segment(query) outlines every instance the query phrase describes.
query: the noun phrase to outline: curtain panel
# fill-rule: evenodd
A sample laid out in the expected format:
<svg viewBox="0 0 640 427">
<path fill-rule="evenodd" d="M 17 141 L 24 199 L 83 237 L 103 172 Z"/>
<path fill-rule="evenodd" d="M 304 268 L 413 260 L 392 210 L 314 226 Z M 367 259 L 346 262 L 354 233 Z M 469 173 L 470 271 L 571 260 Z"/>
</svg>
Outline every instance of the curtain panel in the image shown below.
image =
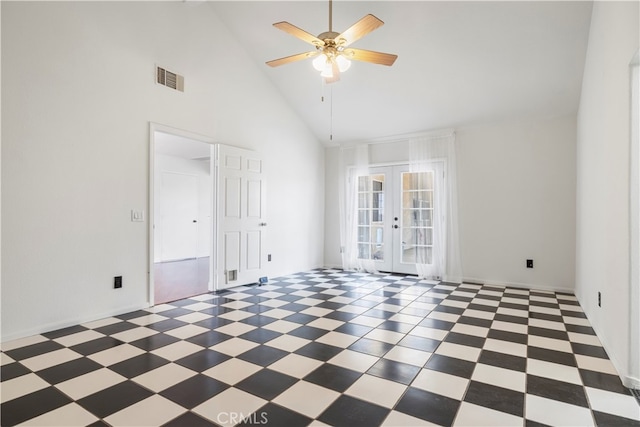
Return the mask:
<svg viewBox="0 0 640 427">
<path fill-rule="evenodd" d="M 458 229 L 457 177 L 455 143 L 455 132 L 443 135 L 429 136 L 413 138 L 409 139 L 409 164 L 411 172 L 421 172 L 431 170 L 442 170 L 442 173 L 437 173 L 434 178 L 437 191 L 434 199 L 433 234 L 433 250 L 431 263 L 417 261 L 416 267 L 420 278 L 441 280 L 459 283 L 462 279 L 462 273 Z"/>
<path fill-rule="evenodd" d="M 368 144 L 362 144 L 349 151 L 353 153 L 353 157 L 349 162 L 345 149 L 341 147 L 340 160 L 340 170 L 341 176 L 339 180 L 340 184 L 340 225 L 342 268 L 348 271 L 365 271 L 371 273 L 376 273 L 375 264 L 373 260 L 363 259 L 358 259 L 357 234 L 357 212 L 358 190 L 358 176 L 368 175 L 369 171 L 369 155 Z"/>
</svg>

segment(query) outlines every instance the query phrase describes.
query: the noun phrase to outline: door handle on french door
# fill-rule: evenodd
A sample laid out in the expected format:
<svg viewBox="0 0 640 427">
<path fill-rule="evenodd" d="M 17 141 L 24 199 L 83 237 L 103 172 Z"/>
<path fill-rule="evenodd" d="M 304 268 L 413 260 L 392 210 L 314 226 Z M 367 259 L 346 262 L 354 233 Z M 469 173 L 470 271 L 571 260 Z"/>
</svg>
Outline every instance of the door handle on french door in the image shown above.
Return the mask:
<svg viewBox="0 0 640 427">
<path fill-rule="evenodd" d="M 197 220 L 194 220 L 191 222 L 196 223 L 197 223 Z"/>
<path fill-rule="evenodd" d="M 263 222 L 259 223 L 259 226 L 267 226 L 267 223 L 266 222 Z"/>
<path fill-rule="evenodd" d="M 400 227 L 396 224 L 392 227 L 396 229 Z"/>
</svg>

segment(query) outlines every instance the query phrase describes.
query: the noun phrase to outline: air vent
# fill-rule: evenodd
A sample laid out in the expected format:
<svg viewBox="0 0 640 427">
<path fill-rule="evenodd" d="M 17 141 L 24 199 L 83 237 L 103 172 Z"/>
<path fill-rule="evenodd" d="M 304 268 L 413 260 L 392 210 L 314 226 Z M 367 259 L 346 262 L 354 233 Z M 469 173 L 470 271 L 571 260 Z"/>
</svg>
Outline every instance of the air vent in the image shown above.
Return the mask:
<svg viewBox="0 0 640 427">
<path fill-rule="evenodd" d="M 156 82 L 169 88 L 184 92 L 184 77 L 160 67 L 157 67 L 156 72 Z"/>
</svg>

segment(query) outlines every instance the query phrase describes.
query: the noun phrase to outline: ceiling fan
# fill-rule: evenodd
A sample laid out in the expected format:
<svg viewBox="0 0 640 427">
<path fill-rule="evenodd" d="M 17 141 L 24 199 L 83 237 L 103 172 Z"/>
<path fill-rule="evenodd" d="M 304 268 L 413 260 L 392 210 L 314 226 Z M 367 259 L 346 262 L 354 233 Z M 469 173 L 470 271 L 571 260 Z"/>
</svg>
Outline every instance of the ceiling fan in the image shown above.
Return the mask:
<svg viewBox="0 0 640 427">
<path fill-rule="evenodd" d="M 353 43 L 384 24 L 385 23 L 370 13 L 341 33 L 332 31 L 332 0 L 329 0 L 329 31 L 319 34 L 317 37 L 287 22 L 280 22 L 272 24 L 277 28 L 289 34 L 315 46 L 316 50 L 285 57 L 266 62 L 269 66 L 274 67 L 309 58 L 316 57 L 312 64 L 320 72 L 326 83 L 332 83 L 338 81 L 340 77 L 340 73 L 346 71 L 350 66 L 350 60 L 355 60 L 390 66 L 395 62 L 397 55 L 348 47 Z"/>
</svg>

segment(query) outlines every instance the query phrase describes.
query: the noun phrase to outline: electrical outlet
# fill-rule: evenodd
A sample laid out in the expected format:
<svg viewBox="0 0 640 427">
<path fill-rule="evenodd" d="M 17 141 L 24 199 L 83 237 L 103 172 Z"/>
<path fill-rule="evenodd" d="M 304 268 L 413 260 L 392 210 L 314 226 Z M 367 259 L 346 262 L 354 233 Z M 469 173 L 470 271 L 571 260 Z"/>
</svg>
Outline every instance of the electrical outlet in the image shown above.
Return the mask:
<svg viewBox="0 0 640 427">
<path fill-rule="evenodd" d="M 272 255 L 270 254 L 268 254 L 267 259 L 268 262 L 271 262 L 272 260 Z"/>
<path fill-rule="evenodd" d="M 114 289 L 117 289 L 122 288 L 122 276 L 115 276 L 114 279 Z"/>
<path fill-rule="evenodd" d="M 598 307 L 601 307 L 601 293 L 599 290 L 598 295 Z"/>
<path fill-rule="evenodd" d="M 531 259 L 527 259 L 526 262 L 526 268 L 531 268 L 532 270 L 533 266 L 533 260 Z"/>
</svg>

